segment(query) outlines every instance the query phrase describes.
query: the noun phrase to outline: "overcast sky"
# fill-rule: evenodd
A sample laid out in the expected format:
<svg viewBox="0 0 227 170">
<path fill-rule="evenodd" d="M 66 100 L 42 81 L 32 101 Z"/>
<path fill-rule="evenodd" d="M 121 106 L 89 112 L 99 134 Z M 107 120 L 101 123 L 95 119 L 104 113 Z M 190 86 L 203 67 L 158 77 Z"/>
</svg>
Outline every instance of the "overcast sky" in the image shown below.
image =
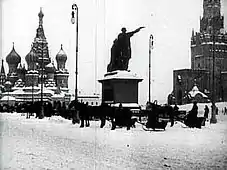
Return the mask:
<svg viewBox="0 0 227 170">
<path fill-rule="evenodd" d="M 71 24 L 71 7 L 73 3 L 77 3 L 79 10 L 79 76 L 78 87 L 82 94 L 101 93 L 101 84 L 97 83 L 97 79 L 101 79 L 106 72 L 107 65 L 110 59 L 110 49 L 115 38 L 116 38 L 122 27 L 126 27 L 129 32 L 141 26 L 147 27 L 131 38 L 132 57 L 129 63 L 129 68 L 131 72 L 136 73 L 144 79 L 139 86 L 139 103 L 144 104 L 148 99 L 148 54 L 149 37 L 152 32 L 154 39 L 154 48 L 152 51 L 152 100 L 156 99 L 161 103 L 166 102 L 167 96 L 172 91 L 173 85 L 173 70 L 185 68 L 190 68 L 190 41 L 192 29 L 199 30 L 199 19 L 202 14 L 202 6 L 203 0 L 102 0 L 76 0 L 78 1 L 64 0 L 1 0 L 1 30 L 2 36 L 0 53 L 3 60 L 8 55 L 12 48 L 12 42 L 15 42 L 15 49 L 22 59 L 22 63 L 25 63 L 25 57 L 30 50 L 31 45 L 34 40 L 38 23 L 38 15 L 41 6 L 44 14 L 43 22 L 45 34 L 48 42 L 50 56 L 56 65 L 55 58 L 60 49 L 60 44 L 63 44 L 63 48 L 68 57 L 66 64 L 70 74 L 69 81 L 69 88 L 73 94 L 75 86 L 75 46 L 76 26 Z M 227 17 L 224 13 L 227 9 L 227 1 L 221 3 L 223 4 L 222 13 L 225 17 L 225 24 L 226 26 Z M 8 72 L 8 67 L 5 62 L 5 68 Z"/>
</svg>

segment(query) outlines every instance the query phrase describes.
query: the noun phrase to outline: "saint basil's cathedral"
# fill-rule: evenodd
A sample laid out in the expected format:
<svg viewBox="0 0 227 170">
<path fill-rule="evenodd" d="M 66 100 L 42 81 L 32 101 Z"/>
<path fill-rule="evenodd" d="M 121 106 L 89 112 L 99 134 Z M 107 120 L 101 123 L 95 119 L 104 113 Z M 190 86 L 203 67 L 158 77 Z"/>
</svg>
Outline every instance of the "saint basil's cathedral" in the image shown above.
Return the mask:
<svg viewBox="0 0 227 170">
<path fill-rule="evenodd" d="M 65 68 L 65 64 L 67 60 L 67 56 L 64 51 L 62 44 L 59 51 L 56 56 L 57 68 L 54 65 L 49 55 L 48 47 L 48 43 L 45 36 L 43 26 L 43 19 L 44 15 L 41 8 L 38 15 L 39 19 L 39 25 L 36 31 L 36 35 L 32 44 L 30 52 L 25 56 L 25 60 L 27 64 L 27 68 L 25 68 L 25 64 L 22 64 L 20 55 L 15 50 L 14 43 L 10 53 L 6 57 L 6 61 L 8 65 L 9 70 L 6 76 L 5 71 L 3 64 L 4 61 L 2 60 L 0 76 L 0 97 L 3 98 L 6 96 L 11 99 L 15 99 L 15 102 L 24 102 L 39 101 L 42 94 L 43 98 L 43 101 L 48 101 L 52 102 L 56 101 L 65 102 L 66 104 L 70 102 L 71 95 L 69 94 L 68 83 L 69 71 Z M 42 88 L 42 83 L 43 85 L 43 91 Z"/>
</svg>

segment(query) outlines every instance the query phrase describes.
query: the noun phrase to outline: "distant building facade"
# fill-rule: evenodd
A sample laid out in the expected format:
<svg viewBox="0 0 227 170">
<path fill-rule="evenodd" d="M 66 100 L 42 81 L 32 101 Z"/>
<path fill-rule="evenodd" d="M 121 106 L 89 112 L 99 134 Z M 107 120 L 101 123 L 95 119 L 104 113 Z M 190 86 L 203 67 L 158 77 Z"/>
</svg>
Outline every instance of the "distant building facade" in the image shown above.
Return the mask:
<svg viewBox="0 0 227 170">
<path fill-rule="evenodd" d="M 31 50 L 25 57 L 27 68 L 21 62 L 21 58 L 19 54 L 15 51 L 14 43 L 10 53 L 6 57 L 6 61 L 8 65 L 9 69 L 8 73 L 6 76 L 3 64 L 3 59 L 2 62 L 0 76 L 0 86 L 2 90 L 2 96 L 7 95 L 12 96 L 16 98 L 16 102 L 39 101 L 41 97 L 41 84 L 43 84 L 43 101 L 59 101 L 67 103 L 71 102 L 70 101 L 70 96 L 68 86 L 68 81 L 69 73 L 65 66 L 67 56 L 64 51 L 62 44 L 59 51 L 56 56 L 57 68 L 55 67 L 53 62 L 49 56 L 48 43 L 45 36 L 43 26 L 43 19 L 44 15 L 41 9 L 38 15 L 39 19 L 39 25 L 36 31 L 36 35 L 33 42 L 31 46 Z M 10 91 L 6 92 L 6 81 L 8 81 L 11 83 L 10 87 Z"/>
<path fill-rule="evenodd" d="M 199 88 L 201 92 L 205 94 L 210 100 L 212 97 L 212 93 L 214 93 L 215 99 L 217 101 L 227 101 L 227 34 L 224 30 L 224 18 L 221 14 L 221 4 L 220 0 L 203 0 L 203 16 L 200 20 L 200 31 L 196 32 L 192 31 L 191 44 L 191 69 L 173 70 L 173 89 L 172 93 L 168 97 L 168 103 L 172 103 L 183 104 L 191 101 L 183 100 L 188 94 L 195 84 Z"/>
<path fill-rule="evenodd" d="M 102 103 L 100 95 L 96 94 L 90 95 L 83 95 L 79 94 L 78 97 L 78 101 L 82 103 L 85 103 L 91 106 L 97 106 L 101 105 L 101 101 Z M 74 100 L 73 98 L 72 100 Z"/>
</svg>

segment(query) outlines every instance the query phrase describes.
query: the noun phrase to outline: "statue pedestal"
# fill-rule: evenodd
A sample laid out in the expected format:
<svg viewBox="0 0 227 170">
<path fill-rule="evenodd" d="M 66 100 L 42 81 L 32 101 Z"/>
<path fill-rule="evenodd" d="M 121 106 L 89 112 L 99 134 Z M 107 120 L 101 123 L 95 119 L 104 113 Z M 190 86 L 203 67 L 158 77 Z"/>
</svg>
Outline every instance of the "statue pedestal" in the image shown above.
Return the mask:
<svg viewBox="0 0 227 170">
<path fill-rule="evenodd" d="M 142 79 L 135 74 L 132 73 L 128 71 L 117 70 L 115 71 L 109 72 L 105 74 L 103 79 L 99 80 L 98 80 L 101 84 L 102 82 L 102 102 L 109 103 L 138 103 L 138 83 L 142 81 L 144 79 Z"/>
</svg>

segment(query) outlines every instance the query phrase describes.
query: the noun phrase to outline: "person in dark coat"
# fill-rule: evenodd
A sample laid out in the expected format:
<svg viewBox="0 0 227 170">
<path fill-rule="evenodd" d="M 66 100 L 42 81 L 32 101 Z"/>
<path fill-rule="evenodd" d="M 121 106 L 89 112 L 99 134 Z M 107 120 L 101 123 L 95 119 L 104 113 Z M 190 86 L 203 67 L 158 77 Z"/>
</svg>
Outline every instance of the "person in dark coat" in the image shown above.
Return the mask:
<svg viewBox="0 0 227 170">
<path fill-rule="evenodd" d="M 85 127 L 84 126 L 84 123 L 86 111 L 86 105 L 83 103 L 79 103 L 79 108 L 80 106 L 79 113 L 81 121 L 80 129 L 81 128 Z"/>
<path fill-rule="evenodd" d="M 87 101 L 85 105 L 84 103 L 84 110 L 85 108 L 84 112 L 85 116 L 84 114 L 85 122 L 86 127 L 89 127 L 90 125 L 89 118 L 90 120 L 90 108 L 88 104 L 88 103 Z"/>
<path fill-rule="evenodd" d="M 207 120 L 208 119 L 209 109 L 207 105 L 205 105 L 204 112 L 205 110 L 204 115 L 204 116 Z"/>
<path fill-rule="evenodd" d="M 188 117 L 187 115 L 186 125 L 190 127 L 196 127 L 197 121 L 198 108 L 197 103 L 195 100 L 193 103 L 193 107 L 192 108 L 189 112 Z"/>
<path fill-rule="evenodd" d="M 75 100 L 71 102 L 69 106 L 70 112 L 71 110 L 72 118 L 72 122 L 73 124 L 78 123 L 80 123 L 80 115 L 79 117 L 80 109 L 80 103 L 76 100 Z"/>
<path fill-rule="evenodd" d="M 66 106 L 65 102 L 63 102 L 60 112 L 60 114 L 63 118 L 67 118 L 66 115 Z"/>
<path fill-rule="evenodd" d="M 175 105 L 172 112 L 170 110 L 170 114 L 171 128 L 174 124 L 174 116 L 178 114 L 177 113 L 179 109 L 179 108 L 176 103 Z"/>
</svg>

